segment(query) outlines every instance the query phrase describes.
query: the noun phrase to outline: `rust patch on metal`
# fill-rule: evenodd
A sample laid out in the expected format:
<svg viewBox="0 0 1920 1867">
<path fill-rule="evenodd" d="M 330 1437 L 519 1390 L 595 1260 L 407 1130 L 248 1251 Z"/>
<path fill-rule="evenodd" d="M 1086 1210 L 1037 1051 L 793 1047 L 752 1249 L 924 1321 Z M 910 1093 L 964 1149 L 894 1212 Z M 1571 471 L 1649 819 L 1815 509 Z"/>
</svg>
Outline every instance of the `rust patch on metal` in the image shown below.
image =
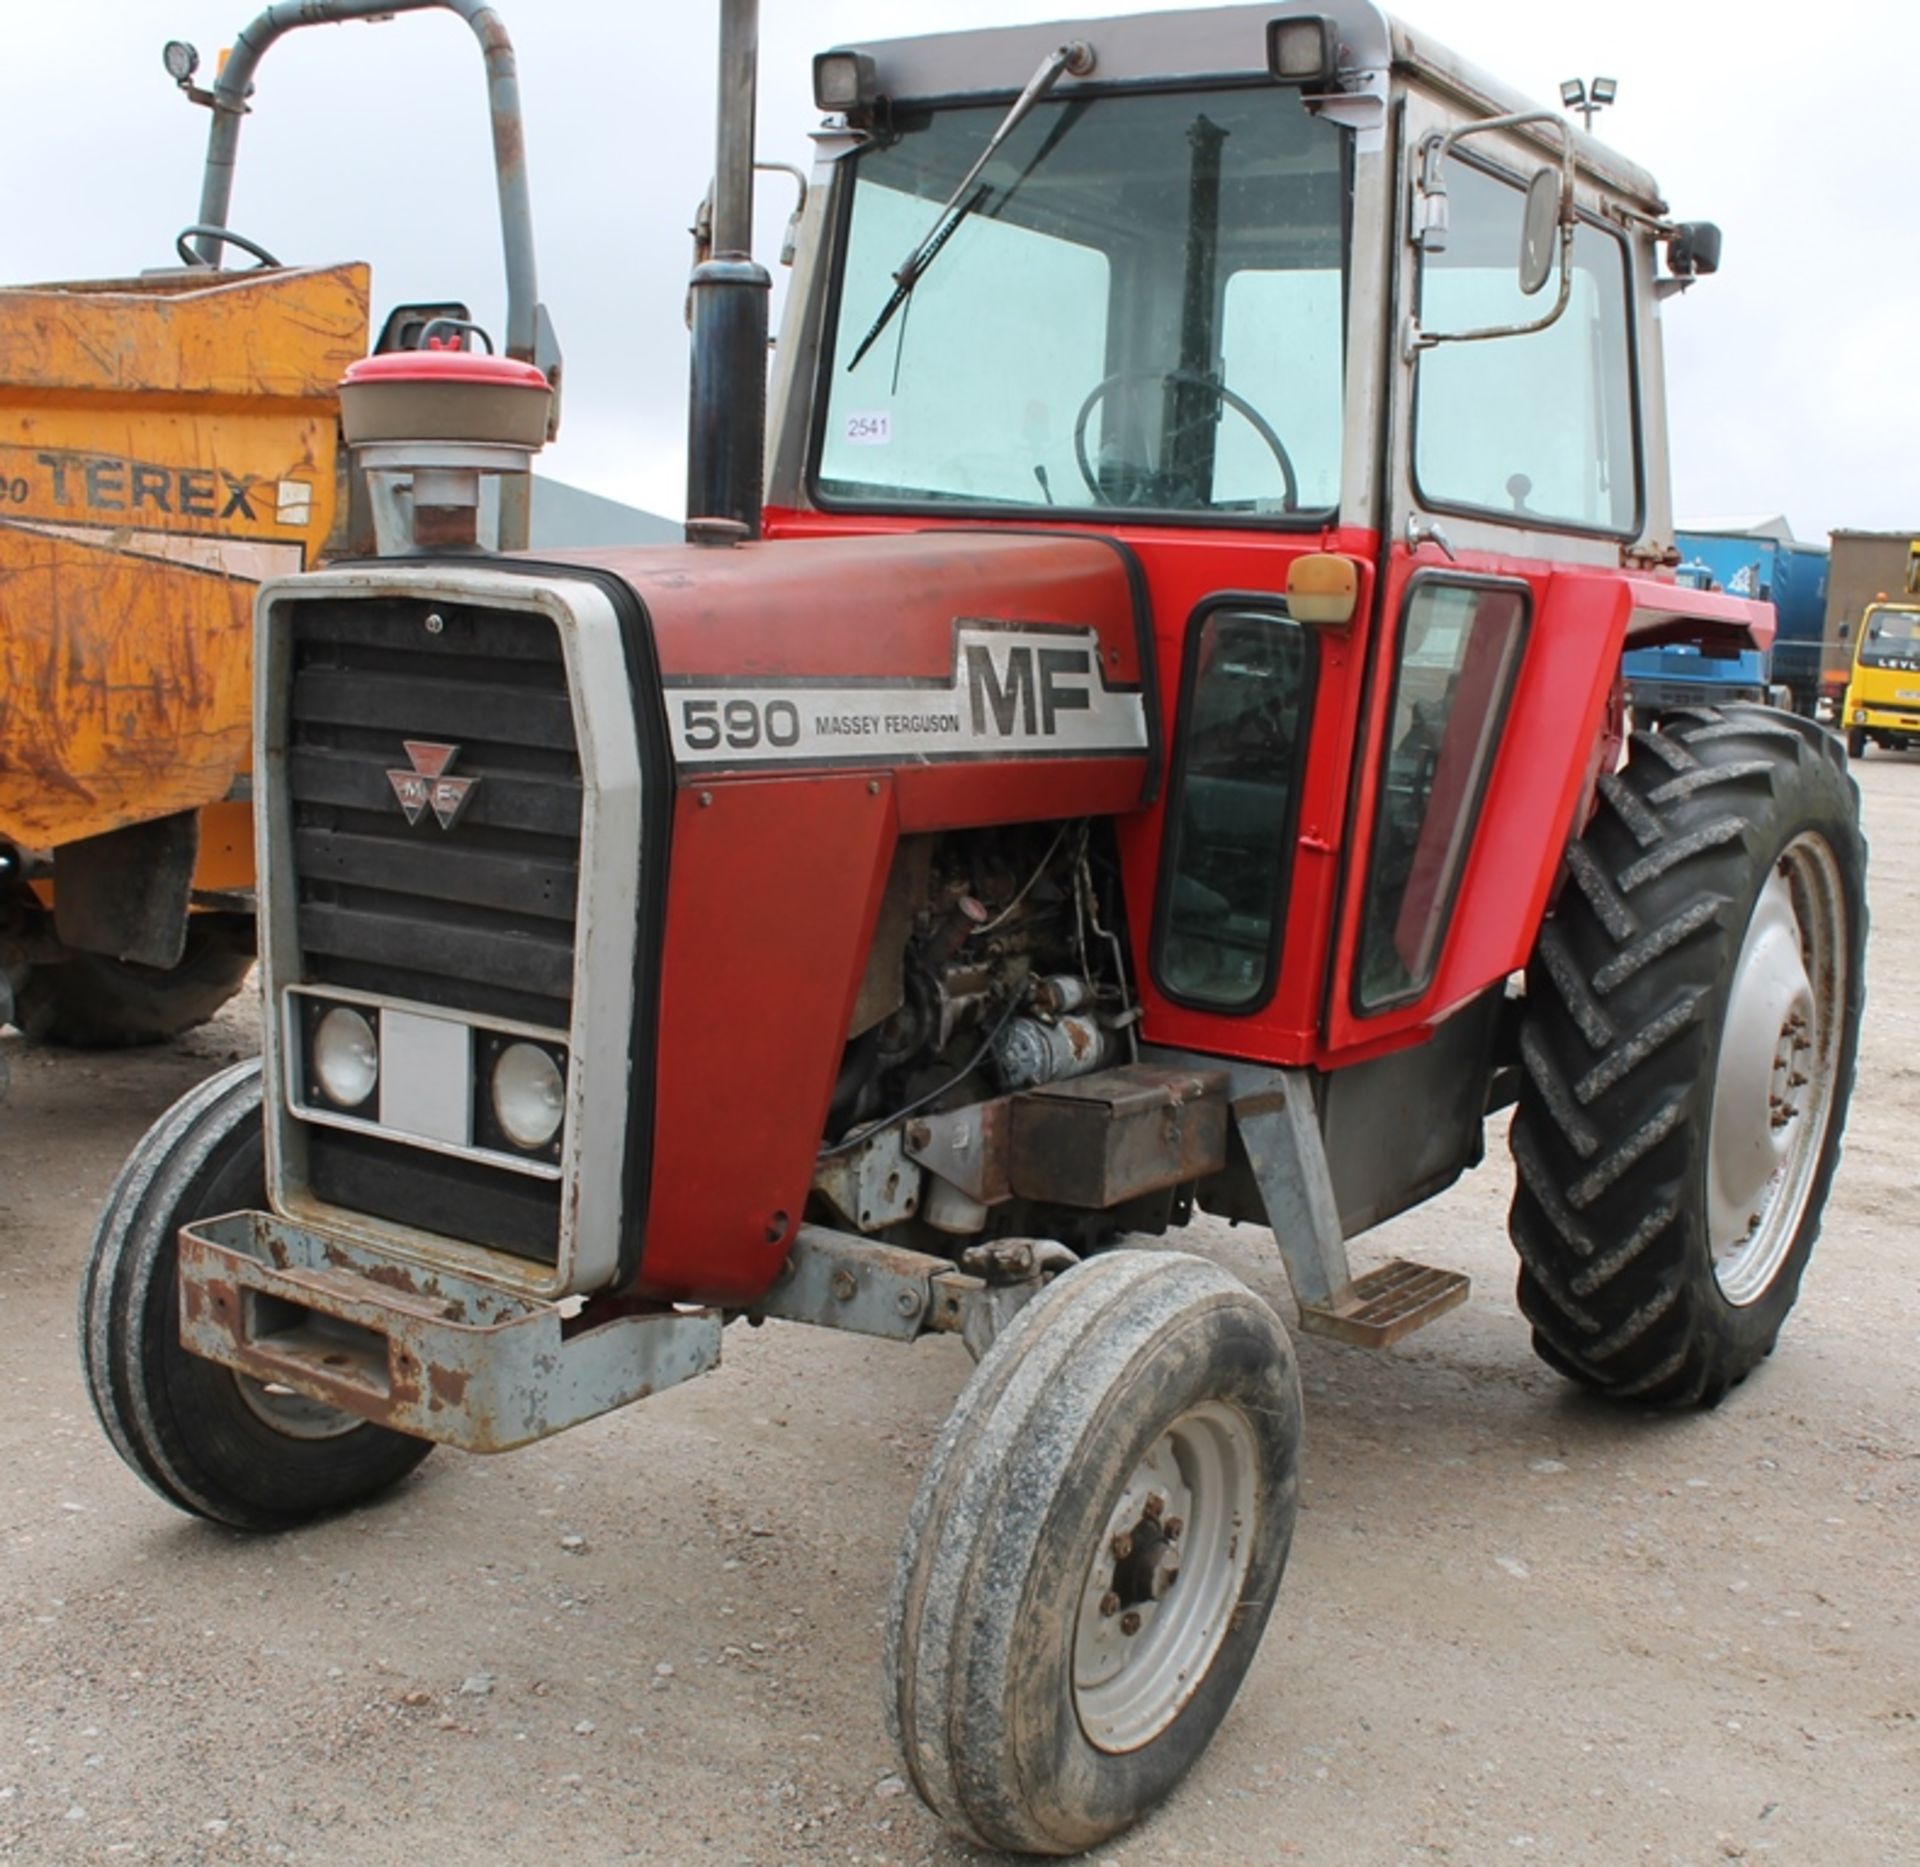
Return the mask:
<svg viewBox="0 0 1920 1867">
<path fill-rule="evenodd" d="M 590 1326 L 567 1338 L 557 1305 L 442 1271 L 406 1265 L 367 1246 L 258 1212 L 198 1221 L 180 1235 L 182 1343 L 190 1351 L 263 1381 L 275 1381 L 391 1429 L 482 1452 L 523 1444 L 703 1372 L 719 1360 L 720 1319 L 716 1312 L 653 1308 L 633 1314 L 617 1298 Z"/>
<path fill-rule="evenodd" d="M 1288 1106 L 1285 1090 L 1277 1089 L 1257 1092 L 1239 1098 L 1233 1105 L 1236 1114 L 1244 1120 L 1281 1112 Z"/>
</svg>

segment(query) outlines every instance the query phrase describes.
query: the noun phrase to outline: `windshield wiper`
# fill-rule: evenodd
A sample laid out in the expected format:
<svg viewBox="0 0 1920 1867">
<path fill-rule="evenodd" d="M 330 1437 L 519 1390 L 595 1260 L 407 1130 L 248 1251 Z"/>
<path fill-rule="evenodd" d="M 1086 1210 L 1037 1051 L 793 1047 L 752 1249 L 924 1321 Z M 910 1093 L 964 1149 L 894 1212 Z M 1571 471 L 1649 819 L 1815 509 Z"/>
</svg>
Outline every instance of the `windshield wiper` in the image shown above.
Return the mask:
<svg viewBox="0 0 1920 1867">
<path fill-rule="evenodd" d="M 1075 41 L 1062 45 L 1047 56 L 990 137 L 985 147 L 938 213 L 931 228 L 892 275 L 896 286 L 849 361 L 849 372 L 859 364 L 902 307 L 929 266 L 966 218 L 977 210 L 992 192 L 986 185 L 975 190 L 974 184 L 1001 145 L 1049 92 L 1063 74 L 1083 78 L 1094 69 L 1095 55 L 1089 42 Z"/>
</svg>

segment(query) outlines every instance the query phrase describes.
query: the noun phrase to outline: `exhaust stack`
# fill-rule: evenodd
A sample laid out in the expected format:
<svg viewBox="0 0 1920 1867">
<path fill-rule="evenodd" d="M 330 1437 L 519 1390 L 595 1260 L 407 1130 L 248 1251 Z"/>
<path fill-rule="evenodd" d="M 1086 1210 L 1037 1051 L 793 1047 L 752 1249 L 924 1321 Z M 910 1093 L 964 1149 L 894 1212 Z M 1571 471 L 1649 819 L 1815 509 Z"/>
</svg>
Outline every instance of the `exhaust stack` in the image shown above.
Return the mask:
<svg viewBox="0 0 1920 1867">
<path fill-rule="evenodd" d="M 711 538 L 713 519 L 744 527 L 747 538 L 761 536 L 770 275 L 752 259 L 752 203 L 758 0 L 722 0 L 719 65 L 717 141 L 710 252 L 691 275 L 692 332 L 687 505 L 689 539 Z"/>
</svg>

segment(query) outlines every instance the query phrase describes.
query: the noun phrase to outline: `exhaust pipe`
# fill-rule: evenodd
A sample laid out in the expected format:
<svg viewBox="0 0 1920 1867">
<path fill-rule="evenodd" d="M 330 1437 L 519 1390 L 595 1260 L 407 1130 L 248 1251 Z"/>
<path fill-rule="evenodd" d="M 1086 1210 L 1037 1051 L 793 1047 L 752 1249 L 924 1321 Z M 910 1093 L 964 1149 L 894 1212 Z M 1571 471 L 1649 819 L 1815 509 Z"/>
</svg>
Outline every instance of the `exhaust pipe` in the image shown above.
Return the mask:
<svg viewBox="0 0 1920 1867">
<path fill-rule="evenodd" d="M 758 0 L 721 0 L 717 141 L 710 254 L 691 275 L 692 339 L 688 449 L 687 536 L 707 543 L 742 526 L 750 539 L 761 536 L 770 274 L 752 259 L 752 204 Z"/>
</svg>

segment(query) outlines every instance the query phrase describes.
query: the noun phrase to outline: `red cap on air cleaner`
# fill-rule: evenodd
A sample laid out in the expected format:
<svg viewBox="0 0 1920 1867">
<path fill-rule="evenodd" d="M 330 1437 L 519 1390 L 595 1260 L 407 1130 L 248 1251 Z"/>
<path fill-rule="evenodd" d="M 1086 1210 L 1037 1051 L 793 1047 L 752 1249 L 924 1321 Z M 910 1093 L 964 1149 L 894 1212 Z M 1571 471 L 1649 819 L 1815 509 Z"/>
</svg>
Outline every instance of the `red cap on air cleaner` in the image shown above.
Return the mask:
<svg viewBox="0 0 1920 1867">
<path fill-rule="evenodd" d="M 343 430 L 349 446 L 417 440 L 499 445 L 533 450 L 545 445 L 551 406 L 551 387 L 545 374 L 532 363 L 478 352 L 432 347 L 381 354 L 358 360 L 348 367 L 340 385 Z"/>
</svg>

